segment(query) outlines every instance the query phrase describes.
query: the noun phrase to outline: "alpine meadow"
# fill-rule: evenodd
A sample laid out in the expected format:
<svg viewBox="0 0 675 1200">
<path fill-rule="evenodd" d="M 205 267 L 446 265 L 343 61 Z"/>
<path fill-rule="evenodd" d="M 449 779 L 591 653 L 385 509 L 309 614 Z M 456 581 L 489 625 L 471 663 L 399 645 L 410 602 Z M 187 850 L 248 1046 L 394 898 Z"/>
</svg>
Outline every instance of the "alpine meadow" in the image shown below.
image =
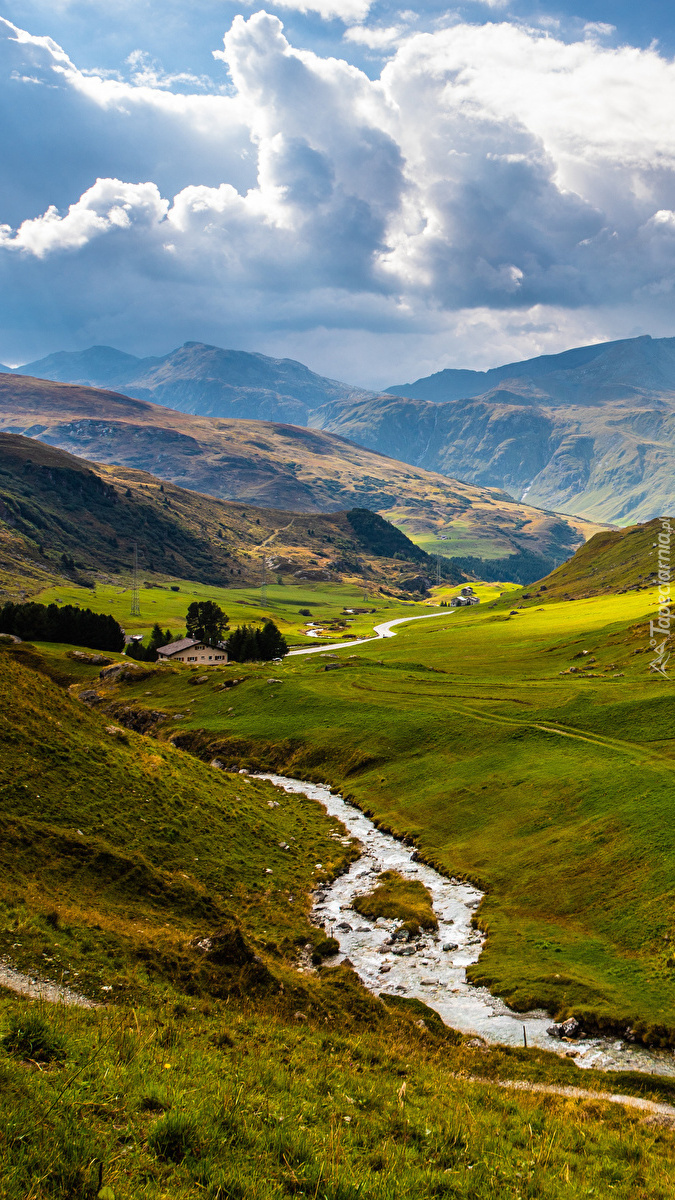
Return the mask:
<svg viewBox="0 0 675 1200">
<path fill-rule="evenodd" d="M 675 16 L 665 2 L 470 0 L 453 10 L 427 0 L 413 12 L 387 0 L 276 0 L 263 11 L 231 0 L 108 5 L 5 0 L 0 15 L 0 1098 L 0 1200 L 674 1200 L 675 1189 L 675 661 L 673 654 L 675 331 Z"/>
</svg>

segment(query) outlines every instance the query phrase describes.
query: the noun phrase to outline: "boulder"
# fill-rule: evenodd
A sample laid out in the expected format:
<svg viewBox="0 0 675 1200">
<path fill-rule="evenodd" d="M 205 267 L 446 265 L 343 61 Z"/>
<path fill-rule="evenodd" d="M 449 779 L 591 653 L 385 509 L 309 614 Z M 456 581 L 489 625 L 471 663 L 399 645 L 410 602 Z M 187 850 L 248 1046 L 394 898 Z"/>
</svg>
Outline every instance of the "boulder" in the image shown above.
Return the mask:
<svg viewBox="0 0 675 1200">
<path fill-rule="evenodd" d="M 101 698 L 99 694 L 93 689 L 87 689 L 79 693 L 79 697 L 80 701 L 91 707 L 99 702 Z"/>
<path fill-rule="evenodd" d="M 112 660 L 104 655 L 98 654 L 92 654 L 77 650 L 71 650 L 67 652 L 66 657 L 76 661 L 92 665 L 105 666 L 109 665 Z"/>
<path fill-rule="evenodd" d="M 116 663 L 110 666 L 102 668 L 99 674 L 100 681 L 113 682 L 132 679 L 139 680 L 151 672 L 144 672 L 142 668 L 133 663 Z"/>
<path fill-rule="evenodd" d="M 583 1032 L 582 1024 L 576 1018 L 572 1017 L 563 1022 L 552 1024 L 547 1030 L 548 1035 L 559 1039 L 568 1038 L 579 1038 Z"/>
</svg>

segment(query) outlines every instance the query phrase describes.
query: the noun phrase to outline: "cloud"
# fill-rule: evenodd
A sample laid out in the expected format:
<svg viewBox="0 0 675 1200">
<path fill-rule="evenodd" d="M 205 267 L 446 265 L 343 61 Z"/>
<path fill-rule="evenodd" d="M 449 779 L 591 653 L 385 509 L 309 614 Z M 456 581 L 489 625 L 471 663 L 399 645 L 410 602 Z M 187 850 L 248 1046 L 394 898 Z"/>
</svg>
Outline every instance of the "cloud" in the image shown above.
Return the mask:
<svg viewBox="0 0 675 1200">
<path fill-rule="evenodd" d="M 302 13 L 316 13 L 325 20 L 338 18 L 347 24 L 353 22 L 361 22 L 366 18 L 374 0 L 275 0 L 274 7 L 296 11 Z M 253 0 L 246 0 L 251 4 Z"/>
<path fill-rule="evenodd" d="M 5 301 L 0 359 L 18 357 L 17 338 L 44 340 L 34 351 L 57 348 L 56 339 L 117 341 L 147 351 L 190 337 L 262 347 L 288 338 L 298 343 L 368 347 L 368 372 L 407 338 L 460 347 L 467 359 L 492 347 L 554 345 L 555 330 L 604 335 L 667 323 L 675 314 L 675 137 L 670 116 L 675 100 L 675 65 L 656 51 L 604 45 L 595 36 L 572 42 L 513 23 L 459 24 L 427 34 L 351 24 L 346 40 L 394 52 L 376 80 L 346 62 L 291 46 L 279 18 L 264 12 L 236 17 L 215 57 L 222 66 L 225 95 L 184 74 L 166 76 L 143 53 L 133 55 L 131 81 L 84 73 L 50 38 L 34 37 L 5 21 L 0 96 L 7 119 L 0 131 L 9 159 L 0 199 L 0 274 Z M 337 370 L 331 358 L 331 373 L 364 378 L 362 365 Z M 43 299 L 57 293 L 58 309 Z"/>
<path fill-rule="evenodd" d="M 380 50 L 387 50 L 398 44 L 404 31 L 401 26 L 379 27 L 368 27 L 361 25 L 355 25 L 347 28 L 344 34 L 344 40 L 350 42 L 366 46 L 371 49 Z"/>
<path fill-rule="evenodd" d="M 583 32 L 588 37 L 604 37 L 609 36 L 616 32 L 616 26 L 605 22 L 586 22 L 583 26 Z"/>
<path fill-rule="evenodd" d="M 71 205 L 64 216 L 60 216 L 56 207 L 50 206 L 43 216 L 24 221 L 14 235 L 7 225 L 0 226 L 0 246 L 29 253 L 40 259 L 59 250 L 73 251 L 82 248 L 94 238 L 115 230 L 129 230 L 132 224 L 150 225 L 161 220 L 167 212 L 168 203 L 162 199 L 154 182 L 135 185 L 112 179 L 99 179 L 77 202 Z"/>
</svg>

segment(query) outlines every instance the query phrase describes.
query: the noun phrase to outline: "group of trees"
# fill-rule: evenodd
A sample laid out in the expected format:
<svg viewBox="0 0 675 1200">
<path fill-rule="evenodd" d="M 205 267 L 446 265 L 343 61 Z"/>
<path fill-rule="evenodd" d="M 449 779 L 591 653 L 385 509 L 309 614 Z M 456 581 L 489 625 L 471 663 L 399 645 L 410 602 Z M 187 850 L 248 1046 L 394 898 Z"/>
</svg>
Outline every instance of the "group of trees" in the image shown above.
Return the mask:
<svg viewBox="0 0 675 1200">
<path fill-rule="evenodd" d="M 246 624 L 235 629 L 230 635 L 227 642 L 227 650 L 229 659 L 236 662 L 255 661 L 268 661 L 275 658 L 283 657 L 288 651 L 288 646 L 275 623 L 271 619 L 266 621 L 262 628 L 257 628 Z"/>
<path fill-rule="evenodd" d="M 211 600 L 191 603 L 186 614 L 186 636 L 212 646 L 225 646 L 230 660 L 239 662 L 250 661 L 267 661 L 287 654 L 288 646 L 275 623 L 270 618 L 260 627 L 249 625 L 239 626 L 229 634 L 227 641 L 223 641 L 224 635 L 229 632 L 228 617 L 215 602 Z M 156 623 L 153 628 L 148 645 L 144 646 L 142 642 L 133 642 L 127 648 L 127 655 L 141 661 L 157 661 L 158 649 L 176 639 L 177 635 L 164 630 Z"/>
<path fill-rule="evenodd" d="M 32 640 L 64 643 L 105 651 L 123 651 L 125 642 L 124 632 L 114 617 L 69 605 L 59 606 L 55 604 L 44 605 L 36 602 L 18 603 L 7 602 L 0 610 L 0 633 L 14 634 L 24 640 Z"/>
<path fill-rule="evenodd" d="M 36 602 L 18 603 L 7 602 L 0 609 L 0 633 L 14 634 L 24 640 L 58 642 L 100 650 L 120 652 L 126 648 L 124 631 L 114 617 L 69 605 L 44 605 Z M 275 623 L 269 618 L 261 628 L 251 625 L 239 626 L 231 633 L 225 644 L 229 658 L 233 661 L 267 661 L 287 654 L 288 646 Z M 190 603 L 186 619 L 187 635 L 210 645 L 223 645 L 223 635 L 228 629 L 227 616 L 214 601 Z M 155 622 L 147 647 L 140 641 L 127 644 L 126 655 L 137 660 L 153 662 L 158 658 L 157 650 L 175 640 L 176 636 Z"/>
</svg>

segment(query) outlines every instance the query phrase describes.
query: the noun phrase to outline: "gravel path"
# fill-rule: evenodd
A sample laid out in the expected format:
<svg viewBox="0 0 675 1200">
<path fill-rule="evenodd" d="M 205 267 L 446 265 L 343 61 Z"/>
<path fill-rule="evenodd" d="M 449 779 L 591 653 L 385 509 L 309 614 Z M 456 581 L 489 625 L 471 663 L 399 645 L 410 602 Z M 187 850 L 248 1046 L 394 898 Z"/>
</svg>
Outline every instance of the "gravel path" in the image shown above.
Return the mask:
<svg viewBox="0 0 675 1200">
<path fill-rule="evenodd" d="M 51 1003 L 61 1003 L 71 1006 L 76 1006 L 88 1008 L 98 1008 L 100 1005 L 64 986 L 37 979 L 16 970 L 3 961 L 0 965 L 0 986 L 33 999 L 39 999 Z"/>
<path fill-rule="evenodd" d="M 597 1100 L 639 1109 L 655 1117 L 663 1118 L 663 1124 L 675 1128 L 675 1107 L 665 1103 L 657 1102 L 634 1096 L 616 1093 L 603 1092 L 571 1086 L 552 1085 L 520 1080 L 496 1080 L 475 1076 L 464 1076 L 471 1082 L 508 1089 L 559 1096 L 567 1098 Z"/>
</svg>

